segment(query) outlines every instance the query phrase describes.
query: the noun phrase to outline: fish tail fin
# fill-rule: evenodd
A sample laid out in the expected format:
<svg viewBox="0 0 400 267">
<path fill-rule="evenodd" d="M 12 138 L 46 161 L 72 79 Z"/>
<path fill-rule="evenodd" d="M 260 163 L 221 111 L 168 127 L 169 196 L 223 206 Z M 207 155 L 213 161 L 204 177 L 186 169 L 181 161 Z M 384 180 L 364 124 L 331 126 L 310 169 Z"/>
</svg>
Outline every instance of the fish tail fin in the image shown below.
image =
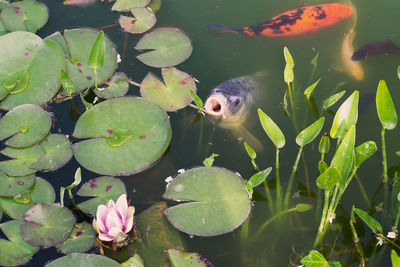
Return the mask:
<svg viewBox="0 0 400 267">
<path fill-rule="evenodd" d="M 242 29 L 238 29 L 225 26 L 217 24 L 208 24 L 208 29 L 220 31 L 218 32 L 230 32 L 238 34 L 242 34 Z"/>
</svg>

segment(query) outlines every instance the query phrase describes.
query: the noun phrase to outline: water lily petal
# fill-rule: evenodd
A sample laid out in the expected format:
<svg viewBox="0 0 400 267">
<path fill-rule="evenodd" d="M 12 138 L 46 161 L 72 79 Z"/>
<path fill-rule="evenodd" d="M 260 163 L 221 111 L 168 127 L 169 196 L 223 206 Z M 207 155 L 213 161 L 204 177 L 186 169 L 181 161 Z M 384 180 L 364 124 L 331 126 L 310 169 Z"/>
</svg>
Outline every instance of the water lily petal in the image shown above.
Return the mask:
<svg viewBox="0 0 400 267">
<path fill-rule="evenodd" d="M 125 225 L 127 213 L 128 207 L 126 196 L 126 194 L 122 194 L 118 199 L 116 203 L 116 207 L 121 220 L 123 225 Z"/>
<path fill-rule="evenodd" d="M 106 204 L 107 208 L 111 209 L 109 208 L 115 208 L 115 204 L 113 200 L 111 199 L 107 201 Z"/>
<path fill-rule="evenodd" d="M 124 232 L 127 233 L 132 229 L 133 225 L 134 214 L 135 208 L 132 206 L 131 205 L 128 209 L 126 220 L 124 227 Z"/>
<path fill-rule="evenodd" d="M 92 224 L 93 228 L 98 235 L 100 233 L 96 222 L 96 220 L 94 217 Z"/>
<path fill-rule="evenodd" d="M 113 238 L 114 240 L 116 236 L 117 237 L 120 232 L 122 232 L 121 228 L 115 227 L 113 227 L 109 230 L 108 235 L 108 236 L 112 236 Z"/>
<path fill-rule="evenodd" d="M 121 231 L 123 227 L 122 222 L 117 213 L 116 210 L 112 209 L 109 209 L 109 211 L 107 215 L 106 222 L 106 226 L 109 232 L 111 228 L 116 227 Z"/>
<path fill-rule="evenodd" d="M 103 241 L 111 241 L 115 238 L 114 237 L 107 235 L 109 234 L 101 233 L 100 231 L 99 235 L 99 239 Z"/>
<path fill-rule="evenodd" d="M 97 209 L 96 216 L 97 220 L 96 223 L 99 231 L 106 233 L 108 230 L 106 227 L 106 220 L 108 212 L 108 210 L 106 206 L 104 205 L 99 205 Z"/>
</svg>

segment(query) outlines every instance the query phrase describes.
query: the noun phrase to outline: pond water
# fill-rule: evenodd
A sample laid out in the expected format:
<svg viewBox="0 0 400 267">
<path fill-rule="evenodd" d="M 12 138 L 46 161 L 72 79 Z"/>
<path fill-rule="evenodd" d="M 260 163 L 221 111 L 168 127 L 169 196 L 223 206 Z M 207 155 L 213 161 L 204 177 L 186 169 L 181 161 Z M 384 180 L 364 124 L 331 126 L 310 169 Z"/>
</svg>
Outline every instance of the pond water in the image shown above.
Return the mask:
<svg viewBox="0 0 400 267">
<path fill-rule="evenodd" d="M 360 91 L 360 105 L 356 145 L 369 140 L 375 141 L 380 149 L 380 125 L 375 106 L 375 92 L 380 79 L 386 80 L 395 103 L 399 107 L 400 92 L 398 88 L 400 84 L 396 72 L 399 58 L 393 55 L 372 57 L 361 62 L 365 73 L 364 80 L 355 81 L 349 75 L 335 70 L 342 40 L 351 27 L 351 20 L 347 19 L 314 33 L 295 36 L 274 38 L 262 36 L 250 37 L 229 33 L 219 33 L 208 29 L 207 24 L 214 23 L 235 27 L 247 26 L 262 22 L 280 13 L 299 7 L 305 2 L 292 0 L 280 1 L 240 0 L 165 0 L 157 16 L 157 27 L 178 27 L 190 36 L 193 46 L 193 55 L 177 67 L 199 80 L 198 94 L 204 101 L 209 92 L 219 84 L 232 78 L 263 71 L 267 73 L 266 82 L 252 107 L 248 119 L 241 125 L 262 143 L 262 151 L 258 152 L 256 160 L 261 169 L 275 165 L 275 147 L 265 134 L 258 121 L 257 107 L 261 108 L 279 125 L 286 137 L 286 144 L 280 155 L 281 182 L 285 191 L 298 148 L 294 140 L 298 132 L 316 120 L 304 103 L 303 90 L 319 78 L 322 78 L 313 95 L 319 109 L 325 98 L 340 90 L 346 90 L 348 97 L 353 90 Z M 322 210 L 323 196 L 314 183 L 319 174 L 317 167 L 319 157 L 317 140 L 307 146 L 299 165 L 290 206 L 300 203 L 313 204 L 313 209 L 305 213 L 292 213 L 279 217 L 260 234 L 256 235 L 258 228 L 272 216 L 262 186 L 258 187 L 249 223 L 249 239 L 244 242 L 240 235 L 241 227 L 225 235 L 209 238 L 191 237 L 182 233 L 187 245 L 187 251 L 196 251 L 218 266 L 281 266 L 300 265 L 299 261 L 312 248 Z M 246 179 L 254 173 L 248 156 L 241 141 L 244 132 L 215 126 L 207 117 L 196 123 L 192 123 L 196 113 L 192 108 L 170 114 L 173 135 L 170 148 L 157 165 L 141 173 L 120 178 L 125 184 L 138 214 L 155 202 L 161 201 L 165 188 L 165 178 L 176 174 L 177 170 L 200 166 L 203 160 L 212 153 L 220 154 L 214 164 L 240 173 Z M 352 205 L 364 210 L 378 206 L 384 199 L 384 188 L 377 193 L 382 177 L 381 154 L 380 150 L 362 166 L 342 198 L 336 214 L 338 229 L 329 231 L 324 240 L 325 250 L 331 260 L 337 260 L 346 266 L 358 266 L 359 260 L 349 230 L 348 219 Z M 358 16 L 354 46 L 358 48 L 368 43 L 388 39 L 398 43 L 398 13 L 400 2 L 395 0 L 353 0 Z M 43 0 L 50 10 L 50 21 L 38 32 L 38 36 L 44 37 L 56 31 L 78 27 L 98 28 L 116 23 L 120 14 L 111 10 L 111 4 L 97 3 L 83 7 L 64 6 L 61 0 Z M 126 73 L 132 80 L 140 82 L 149 71 L 160 76 L 159 69 L 147 68 L 134 57 L 138 54 L 133 48 L 141 36 L 125 33 L 118 27 L 111 27 L 104 30 L 108 37 L 116 44 L 122 60 L 118 70 Z M 284 61 L 283 49 L 286 45 L 295 59 L 295 78 L 296 120 L 295 127 L 289 118 L 285 116 L 282 105 L 285 86 L 283 78 Z M 386 246 L 377 248 L 375 236 L 364 226 L 364 233 L 360 235 L 361 241 L 369 258 L 368 266 L 388 266 L 390 262 L 390 249 Z M 71 115 L 71 102 L 53 105 L 56 118 L 55 129 L 65 134 L 72 134 L 75 123 Z M 41 175 L 57 187 L 70 185 L 78 163 L 74 159 L 55 173 Z M 399 133 L 399 128 L 387 132 L 388 167 L 395 167 L 399 162 L 395 155 Z M 34 257 L 28 266 L 41 266 L 49 260 L 60 256 L 55 249 L 41 250 Z M 388 231 L 393 223 L 384 204 L 383 211 L 377 211 L 374 215 Z M 323 131 L 329 131 L 333 118 L 332 114 L 324 113 L 326 121 Z M 319 53 L 316 71 L 311 78 L 312 66 L 309 62 Z M 84 181 L 99 176 L 84 169 L 82 173 Z M 131 86 L 129 94 L 139 95 L 138 88 Z M 84 112 L 84 106 L 76 99 L 79 111 Z M 321 2 L 312 0 L 306 4 L 316 4 Z M 273 172 L 268 179 L 273 180 Z M 327 157 L 333 157 L 332 151 Z"/>
</svg>

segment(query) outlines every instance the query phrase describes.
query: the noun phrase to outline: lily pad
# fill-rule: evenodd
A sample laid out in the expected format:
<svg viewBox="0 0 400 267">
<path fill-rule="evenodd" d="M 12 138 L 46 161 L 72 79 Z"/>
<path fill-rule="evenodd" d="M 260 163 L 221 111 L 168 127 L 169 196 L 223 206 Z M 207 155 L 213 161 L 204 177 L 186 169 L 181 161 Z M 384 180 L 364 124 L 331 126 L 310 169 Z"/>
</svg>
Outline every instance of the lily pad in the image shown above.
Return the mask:
<svg viewBox="0 0 400 267">
<path fill-rule="evenodd" d="M 0 19 L 0 36 L 4 35 L 8 33 L 2 21 Z"/>
<path fill-rule="evenodd" d="M 134 17 L 130 17 L 121 15 L 119 19 L 119 23 L 121 27 L 122 27 L 124 31 L 135 34 L 143 33 L 147 31 L 153 27 L 156 23 L 156 17 L 152 11 L 151 9 L 144 7 L 139 7 L 135 8 L 131 8 L 130 10 Z"/>
<path fill-rule="evenodd" d="M 25 148 L 14 148 L 8 147 L 1 151 L 1 155 L 2 154 L 9 157 L 14 159 L 3 161 L 0 162 L 0 170 L 10 176 L 23 176 L 35 173 L 37 171 L 29 167 L 46 153 L 40 145 L 36 145 L 31 147 Z"/>
<path fill-rule="evenodd" d="M 0 99 L 4 99 L 0 103 L 0 109 L 8 110 L 22 104 L 28 104 L 45 105 L 56 94 L 60 87 L 60 71 L 65 68 L 65 61 L 63 53 L 59 45 L 51 40 L 43 40 L 38 36 L 32 33 L 19 31 L 0 36 Z M 6 86 L 14 74 L 26 72 L 25 71 L 29 73 L 29 83 L 26 89 L 18 93 L 8 95 L 11 91 L 3 86 L 5 81 Z M 13 2 L 17 4 L 21 2 Z"/>
<path fill-rule="evenodd" d="M 36 177 L 36 181 L 34 186 L 30 190 L 30 199 L 29 203 L 21 203 L 17 202 L 15 198 L 4 197 L 0 197 L 0 207 L 7 215 L 13 219 L 23 220 L 25 212 L 37 203 L 51 203 L 55 201 L 55 193 L 53 187 L 45 180 L 39 177 Z"/>
<path fill-rule="evenodd" d="M 70 146 L 70 142 L 66 136 L 61 134 L 51 134 L 38 144 L 43 149 L 44 153 L 43 155 L 30 165 L 30 168 L 39 171 L 53 171 L 65 165 L 72 158 L 73 154 Z"/>
<path fill-rule="evenodd" d="M 168 255 L 171 262 L 172 266 L 183 266 L 204 267 L 213 266 L 207 259 L 197 253 L 194 253 L 182 251 L 178 249 L 169 249 L 168 251 Z"/>
<path fill-rule="evenodd" d="M 5 0 L 0 0 L 0 10 L 1 10 L 8 6 L 9 4 L 9 2 Z"/>
<path fill-rule="evenodd" d="M 47 7 L 42 3 L 40 3 L 35 0 L 22 0 L 24 1 L 15 2 L 11 3 L 1 11 L 0 17 L 8 31 L 28 31 L 34 33 L 39 29 L 43 27 L 48 21 L 49 13 Z"/>
<path fill-rule="evenodd" d="M 127 12 L 132 8 L 143 7 L 147 6 L 150 2 L 152 0 L 117 0 L 114 4 L 112 8 L 112 11 L 118 11 L 123 12 L 123 11 Z"/>
<path fill-rule="evenodd" d="M 163 0 L 151 0 L 150 4 L 146 6 L 149 8 L 155 13 L 159 11 L 161 7 L 162 1 Z"/>
<path fill-rule="evenodd" d="M 45 138 L 49 132 L 52 124 L 52 120 L 50 114 L 37 105 L 29 104 L 25 104 L 16 107 L 9 111 L 0 121 L 0 140 L 3 140 L 11 136 L 5 143 L 5 145 L 18 148 L 31 146 Z"/>
<path fill-rule="evenodd" d="M 157 68 L 175 66 L 185 61 L 192 54 L 192 46 L 189 38 L 182 30 L 175 28 L 158 28 L 142 37 L 136 45 L 135 49 L 140 51 L 147 50 L 151 50 L 151 51 L 138 55 L 137 58 L 138 59 L 145 64 Z"/>
<path fill-rule="evenodd" d="M 93 247 L 95 243 L 96 235 L 91 225 L 87 223 L 79 223 L 74 225 L 74 227 L 69 237 L 63 242 L 57 246 L 58 250 L 65 254 L 76 253 L 83 253 L 87 251 Z"/>
<path fill-rule="evenodd" d="M 193 101 L 189 90 L 196 92 L 197 90 L 196 85 L 192 77 L 186 73 L 179 70 L 173 67 L 169 68 L 161 68 L 164 83 L 151 73 L 149 73 L 141 83 L 140 93 L 144 99 L 153 102 L 157 104 L 167 111 L 175 111 L 184 108 Z"/>
<path fill-rule="evenodd" d="M 242 178 L 238 174 L 223 168 L 215 167 L 201 167 L 188 170 L 180 174 L 172 181 L 168 185 L 165 194 L 162 196 L 166 199 L 187 202 L 169 208 L 164 212 L 170 222 L 179 230 L 191 235 L 202 236 L 213 236 L 223 234 L 232 231 L 238 227 L 246 220 L 249 215 L 251 206 L 248 194 L 244 187 Z"/>
<path fill-rule="evenodd" d="M 105 204 L 109 200 L 111 199 L 115 202 L 122 194 L 126 194 L 125 186 L 121 180 L 116 178 L 103 176 L 103 177 L 94 178 L 83 184 L 79 191 L 77 193 L 78 196 L 91 197 L 95 197 L 77 205 L 83 212 L 93 215 L 95 215 L 97 211 L 97 207 L 101 204 Z"/>
<path fill-rule="evenodd" d="M 28 262 L 33 255 L 39 250 L 39 248 L 31 245 L 24 241 L 20 233 L 20 221 L 13 220 L 2 224 L 0 226 L 1 229 L 10 241 L 4 239 L 0 239 L 0 266 L 15 266 L 22 265 Z"/>
<path fill-rule="evenodd" d="M 49 247 L 56 246 L 65 240 L 69 235 L 75 223 L 75 218 L 71 211 L 58 204 L 52 203 L 44 203 L 40 204 L 37 204 L 29 209 L 25 214 L 24 219 L 21 223 L 21 234 L 25 241 L 34 246 Z"/>
<path fill-rule="evenodd" d="M 105 99 L 109 99 L 123 96 L 128 92 L 129 88 L 129 80 L 125 73 L 119 72 L 120 73 L 115 73 L 111 79 L 111 80 L 106 81 L 104 85 L 102 87 L 93 90 L 96 95 L 101 98 Z"/>
<path fill-rule="evenodd" d="M 26 176 L 20 177 L 12 177 L 8 176 L 2 172 L 0 172 L 0 196 L 5 197 L 11 197 L 22 194 L 24 192 L 28 190 L 34 185 L 35 181 L 35 176 L 33 175 Z"/>
<path fill-rule="evenodd" d="M 45 39 L 49 39 L 54 41 L 54 42 L 58 43 L 60 47 L 61 47 L 63 51 L 65 56 L 70 57 L 70 52 L 67 44 L 62 34 L 58 31 L 46 37 Z"/>
<path fill-rule="evenodd" d="M 72 147 L 76 160 L 84 167 L 94 172 L 107 175 L 119 176 L 131 174 L 144 170 L 153 164 L 161 157 L 168 147 L 171 137 L 171 130 L 167 113 L 155 104 L 146 101 L 140 98 L 132 97 L 123 97 L 109 100 L 96 105 L 85 112 L 79 119 L 76 125 L 73 136 L 77 138 L 93 138 L 74 144 Z M 110 143 L 110 139 L 115 138 L 125 141 L 118 144 Z M 119 134 L 114 134 L 115 130 Z"/>
<path fill-rule="evenodd" d="M 47 267 L 57 267 L 74 266 L 97 267 L 121 267 L 121 265 L 117 262 L 107 257 L 95 254 L 89 254 L 73 253 L 66 256 L 57 259 L 44 266 Z"/>
</svg>

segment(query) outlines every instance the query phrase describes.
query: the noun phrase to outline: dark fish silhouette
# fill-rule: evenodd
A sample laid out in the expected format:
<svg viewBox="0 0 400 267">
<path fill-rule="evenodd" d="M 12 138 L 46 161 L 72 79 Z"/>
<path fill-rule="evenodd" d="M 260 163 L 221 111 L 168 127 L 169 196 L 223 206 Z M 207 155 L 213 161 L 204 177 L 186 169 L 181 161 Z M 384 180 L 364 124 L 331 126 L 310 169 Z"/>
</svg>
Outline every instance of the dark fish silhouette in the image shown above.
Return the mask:
<svg viewBox="0 0 400 267">
<path fill-rule="evenodd" d="M 385 40 L 381 41 L 368 44 L 355 51 L 351 58 L 354 61 L 366 59 L 369 57 L 381 54 L 385 54 L 385 55 L 389 54 L 400 55 L 400 47 L 399 47 L 390 40 Z"/>
</svg>

